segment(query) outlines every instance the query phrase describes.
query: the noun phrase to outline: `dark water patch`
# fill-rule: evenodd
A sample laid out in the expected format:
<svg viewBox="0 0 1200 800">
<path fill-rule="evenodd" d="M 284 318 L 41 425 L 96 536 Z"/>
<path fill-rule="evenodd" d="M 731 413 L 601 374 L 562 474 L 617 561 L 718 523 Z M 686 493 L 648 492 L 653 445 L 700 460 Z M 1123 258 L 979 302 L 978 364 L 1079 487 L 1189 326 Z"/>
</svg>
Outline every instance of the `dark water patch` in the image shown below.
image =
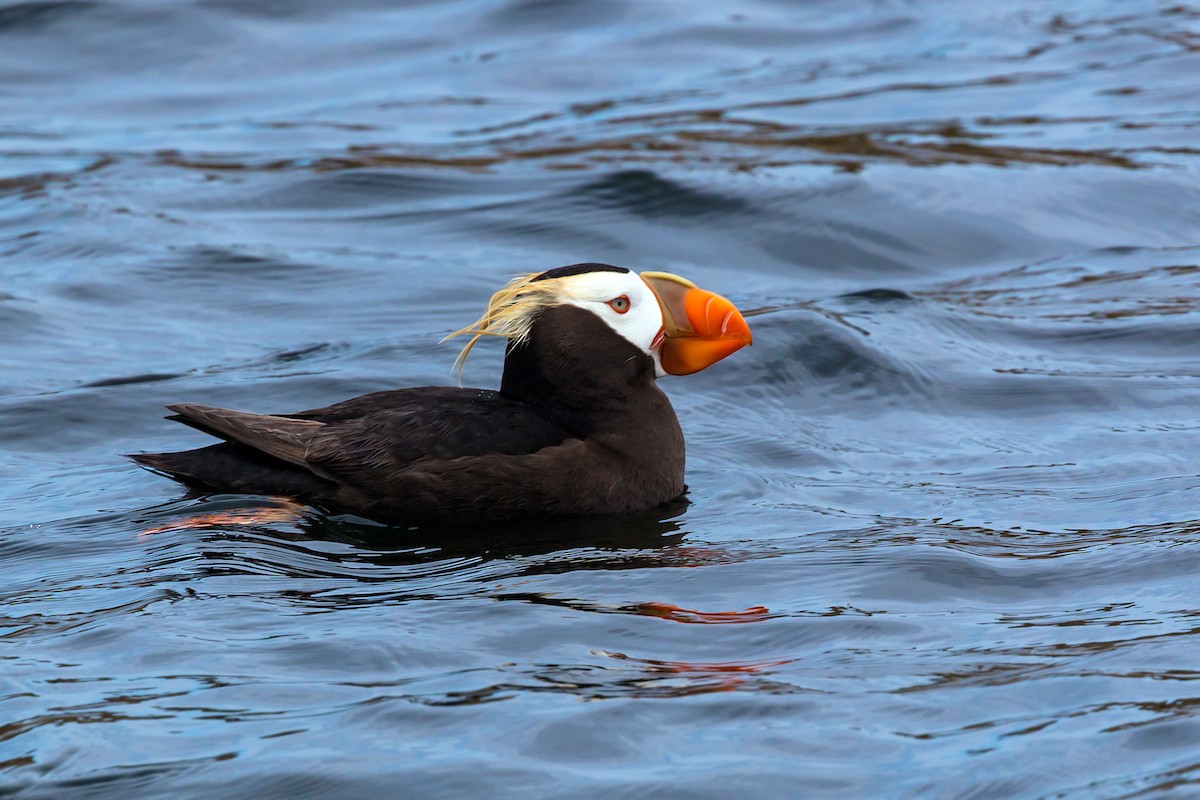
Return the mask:
<svg viewBox="0 0 1200 800">
<path fill-rule="evenodd" d="M 336 16 L 340 8 L 340 3 L 324 0 L 304 0 L 304 2 L 285 2 L 281 0 L 249 0 L 245 2 L 229 0 L 197 0 L 196 6 L 214 11 L 219 17 L 232 16 L 239 16 L 251 19 L 278 20 L 317 18 Z M 359 8 L 370 8 L 370 2 L 358 4 Z"/>
<path fill-rule="evenodd" d="M 581 199 L 591 205 L 620 208 L 638 216 L 650 218 L 676 216 L 688 218 L 703 218 L 707 216 L 737 214 L 747 210 L 746 204 L 734 198 L 688 188 L 651 171 L 634 170 L 614 173 L 600 180 L 577 187 L 571 192 L 577 203 Z"/>
<path fill-rule="evenodd" d="M 58 2 L 19 2 L 0 7 L 0 35 L 7 33 L 17 34 L 46 27 L 53 24 L 60 19 L 81 14 L 102 4 L 94 2 L 85 2 L 78 0 L 62 0 Z"/>
<path fill-rule="evenodd" d="M 276 189 L 247 203 L 254 208 L 273 208 L 315 210 L 368 207 L 391 203 L 422 204 L 449 194 L 456 196 L 469 195 L 475 191 L 474 183 L 448 176 L 402 170 L 350 169 L 325 174 L 315 178 L 295 182 L 283 190 Z"/>
<path fill-rule="evenodd" d="M 45 332 L 41 315 L 33 307 L 30 301 L 10 295 L 0 298 L 0 329 L 4 330 L 8 341 L 14 341 L 19 337 L 26 337 L 36 334 L 40 328 Z"/>
<path fill-rule="evenodd" d="M 200 246 L 196 247 L 171 247 L 168 254 L 143 263 L 135 270 L 145 295 L 160 298 L 143 304 L 145 323 L 169 322 L 173 313 L 225 318 L 223 324 L 236 325 L 243 320 L 263 315 L 294 325 L 326 304 L 323 294 L 338 286 L 349 287 L 361 282 L 365 276 L 360 270 L 343 268 L 335 263 L 313 263 L 278 255 L 270 247 L 266 253 L 252 249 Z"/>
<path fill-rule="evenodd" d="M 569 30 L 574 29 L 581 25 L 617 23 L 631 11 L 628 5 L 622 2 L 599 5 L 582 0 L 518 0 L 500 7 L 489 16 L 490 21 L 502 26 L 527 27 L 542 31 L 549 27 L 559 27 Z"/>
<path fill-rule="evenodd" d="M 187 280 L 199 282 L 218 280 L 236 280 L 245 279 L 270 281 L 295 278 L 299 274 L 313 268 L 309 265 L 288 263 L 260 255 L 211 247 L 200 247 L 182 253 L 178 261 L 165 263 L 151 275 L 172 275 Z"/>
<path fill-rule="evenodd" d="M 783 386 L 806 386 L 806 393 L 856 393 L 865 397 L 889 395 L 900 396 L 926 393 L 930 384 L 929 378 L 921 373 L 919 365 L 898 363 L 889 355 L 874 348 L 868 331 L 833 314 L 820 316 L 806 311 L 777 312 L 755 318 L 755 327 L 768 332 L 766 346 L 755 353 L 756 387 L 776 387 L 790 395 L 793 389 L 782 390 Z"/>
<path fill-rule="evenodd" d="M 28 448 L 32 451 L 39 451 L 63 449 L 69 451 L 92 437 L 92 427 L 106 419 L 113 423 L 124 417 L 120 402 L 105 402 L 97 396 L 81 395 L 56 395 L 18 399 L 5 403 L 0 413 L 4 421 L 2 438 L 8 448 L 21 449 Z M 55 420 L 54 437 L 47 437 L 46 421 L 48 414 Z"/>
<path fill-rule="evenodd" d="M 861 290 L 841 295 L 842 298 L 847 299 L 862 300 L 885 303 L 890 302 L 900 302 L 914 300 L 913 296 L 906 292 L 900 290 L 885 288 Z"/>
<path fill-rule="evenodd" d="M 784 263 L 796 267 L 805 267 L 816 260 L 837 264 L 848 269 L 866 269 L 872 271 L 893 273 L 909 270 L 906 261 L 883 254 L 865 242 L 854 242 L 835 230 L 829 230 L 819 223 L 802 224 L 788 227 L 787 233 L 777 231 L 767 234 L 761 245 L 766 253 Z M 813 233 L 805 233 L 803 228 L 809 228 Z"/>
<path fill-rule="evenodd" d="M 609 253 L 619 253 L 625 250 L 625 243 L 618 237 L 605 234 L 563 221 L 549 218 L 530 210 L 518 211 L 514 210 L 495 219 L 476 222 L 472 227 L 478 230 L 485 230 L 494 235 L 514 240 L 525 241 L 540 239 L 557 242 L 569 241 L 573 244 L 570 252 L 578 253 L 585 250 Z M 568 260 L 571 256 L 565 255 L 557 260 Z M 538 268 L 546 265 L 542 263 Z"/>
<path fill-rule="evenodd" d="M 182 377 L 184 373 L 145 373 L 140 375 L 124 376 L 97 380 L 81 385 L 85 388 L 101 388 L 111 386 L 122 386 L 126 385 L 167 381 Z"/>
<path fill-rule="evenodd" d="M 802 364 L 818 380 L 847 379 L 848 388 L 855 389 L 870 384 L 881 384 L 881 391 L 906 393 L 911 384 L 902 371 L 871 356 L 866 349 L 847 336 L 816 335 L 808 338 L 797 349 L 785 356 L 785 362 Z"/>
</svg>

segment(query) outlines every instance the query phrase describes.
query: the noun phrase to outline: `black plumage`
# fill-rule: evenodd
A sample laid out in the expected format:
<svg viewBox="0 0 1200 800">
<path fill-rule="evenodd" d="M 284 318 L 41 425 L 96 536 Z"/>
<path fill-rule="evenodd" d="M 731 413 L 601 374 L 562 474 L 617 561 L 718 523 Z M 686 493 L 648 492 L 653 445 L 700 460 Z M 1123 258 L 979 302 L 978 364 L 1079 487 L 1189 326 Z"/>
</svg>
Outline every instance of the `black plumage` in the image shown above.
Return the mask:
<svg viewBox="0 0 1200 800">
<path fill-rule="evenodd" d="M 219 444 L 186 452 L 133 455 L 134 461 L 186 483 L 209 490 L 288 495 L 331 509 L 400 522 L 476 522 L 546 514 L 593 514 L 644 510 L 678 497 L 684 490 L 684 441 L 675 413 L 655 381 L 655 362 L 593 314 L 576 306 L 560 305 L 540 309 L 526 339 L 507 348 L 500 391 L 427 387 L 373 393 L 320 409 L 279 415 L 260 415 L 190 404 L 171 405 L 174 419 L 225 440 Z"/>
</svg>

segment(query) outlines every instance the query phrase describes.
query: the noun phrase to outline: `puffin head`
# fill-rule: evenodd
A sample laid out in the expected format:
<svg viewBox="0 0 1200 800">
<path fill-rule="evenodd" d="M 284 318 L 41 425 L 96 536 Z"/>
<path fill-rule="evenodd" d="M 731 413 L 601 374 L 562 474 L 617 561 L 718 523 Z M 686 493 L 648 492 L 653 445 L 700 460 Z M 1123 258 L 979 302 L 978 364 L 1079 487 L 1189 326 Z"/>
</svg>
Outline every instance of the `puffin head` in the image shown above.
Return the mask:
<svg viewBox="0 0 1200 800">
<path fill-rule="evenodd" d="M 449 335 L 472 335 L 455 362 L 459 370 L 475 343 L 484 335 L 508 338 L 510 350 L 527 342 L 537 321 L 545 316 L 568 316 L 561 311 L 547 315 L 549 309 L 573 308 L 588 312 L 642 354 L 652 359 L 656 376 L 690 374 L 706 368 L 752 342 L 751 332 L 741 313 L 726 298 L 699 288 L 684 278 L 666 272 L 634 272 L 623 267 L 594 263 L 584 263 L 518 276 L 493 295 L 483 316 L 474 324 Z M 581 329 L 602 330 L 583 317 Z"/>
</svg>

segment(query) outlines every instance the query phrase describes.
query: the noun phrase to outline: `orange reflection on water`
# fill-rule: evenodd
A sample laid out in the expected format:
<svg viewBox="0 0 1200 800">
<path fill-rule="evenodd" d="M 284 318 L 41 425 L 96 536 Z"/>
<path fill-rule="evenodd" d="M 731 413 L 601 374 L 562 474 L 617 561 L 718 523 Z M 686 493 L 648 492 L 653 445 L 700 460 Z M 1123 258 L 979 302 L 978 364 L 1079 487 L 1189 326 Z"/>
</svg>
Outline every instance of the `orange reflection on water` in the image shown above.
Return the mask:
<svg viewBox="0 0 1200 800">
<path fill-rule="evenodd" d="M 635 614 L 651 616 L 687 624 L 738 624 L 763 621 L 769 617 L 769 609 L 763 606 L 753 606 L 740 611 L 727 611 L 707 612 L 684 608 L 674 604 L 653 602 L 647 602 L 632 607 Z"/>
<path fill-rule="evenodd" d="M 202 529 L 229 526 L 248 526 L 252 525 L 294 522 L 302 516 L 305 505 L 281 498 L 275 506 L 227 510 L 193 515 L 161 525 L 141 531 L 138 535 L 142 537 L 170 531 Z"/>
<path fill-rule="evenodd" d="M 751 679 L 772 669 L 792 663 L 793 659 L 777 659 L 736 662 L 695 662 L 638 658 L 619 652 L 601 650 L 594 653 L 618 660 L 637 664 L 649 674 L 652 680 L 670 679 L 676 676 L 689 680 L 685 686 L 677 686 L 670 692 L 670 696 L 692 695 L 734 691 L 762 684 L 761 680 L 752 682 Z"/>
</svg>

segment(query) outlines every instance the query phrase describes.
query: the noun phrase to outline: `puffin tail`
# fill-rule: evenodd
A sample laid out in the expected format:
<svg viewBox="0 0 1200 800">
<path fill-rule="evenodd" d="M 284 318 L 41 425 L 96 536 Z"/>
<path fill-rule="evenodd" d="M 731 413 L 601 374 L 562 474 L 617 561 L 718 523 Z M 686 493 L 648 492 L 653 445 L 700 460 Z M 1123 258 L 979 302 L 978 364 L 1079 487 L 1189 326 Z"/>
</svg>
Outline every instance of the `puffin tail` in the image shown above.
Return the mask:
<svg viewBox="0 0 1200 800">
<path fill-rule="evenodd" d="M 184 451 L 172 453 L 146 453 L 138 454 L 128 453 L 123 455 L 146 469 L 171 478 L 187 483 L 206 483 L 197 473 L 197 460 L 194 455 L 195 451 Z"/>
<path fill-rule="evenodd" d="M 130 454 L 124 455 L 144 468 L 173 479 L 193 488 L 221 491 L 308 497 L 314 499 L 326 497 L 337 488 L 335 484 L 298 467 L 236 443 L 224 442 L 197 449 L 178 452 Z"/>
</svg>

